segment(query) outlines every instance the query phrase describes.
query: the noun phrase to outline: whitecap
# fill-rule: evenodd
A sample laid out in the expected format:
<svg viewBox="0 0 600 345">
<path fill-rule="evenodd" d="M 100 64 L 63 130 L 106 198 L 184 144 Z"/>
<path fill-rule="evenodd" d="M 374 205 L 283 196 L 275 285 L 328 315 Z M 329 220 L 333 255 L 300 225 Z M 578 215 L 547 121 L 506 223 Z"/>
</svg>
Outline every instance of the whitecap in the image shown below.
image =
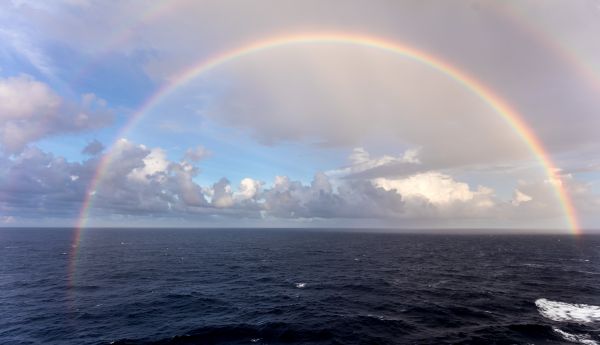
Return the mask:
<svg viewBox="0 0 600 345">
<path fill-rule="evenodd" d="M 295 284 L 296 288 L 302 288 L 306 287 L 306 283 L 302 282 L 297 283 Z"/>
<path fill-rule="evenodd" d="M 590 339 L 590 336 L 586 334 L 572 334 L 559 329 L 555 327 L 553 327 L 553 331 L 557 333 L 564 339 L 571 342 L 576 343 L 588 345 L 597 345 L 599 344 L 595 341 Z"/>
<path fill-rule="evenodd" d="M 535 301 L 535 303 L 541 315 L 554 321 L 582 323 L 600 322 L 600 306 L 581 304 L 572 304 L 563 302 L 551 301 L 543 298 Z"/>
<path fill-rule="evenodd" d="M 379 315 L 367 314 L 367 317 L 374 318 L 379 319 L 377 320 L 384 321 L 385 319 L 385 317 L 381 315 Z"/>
</svg>

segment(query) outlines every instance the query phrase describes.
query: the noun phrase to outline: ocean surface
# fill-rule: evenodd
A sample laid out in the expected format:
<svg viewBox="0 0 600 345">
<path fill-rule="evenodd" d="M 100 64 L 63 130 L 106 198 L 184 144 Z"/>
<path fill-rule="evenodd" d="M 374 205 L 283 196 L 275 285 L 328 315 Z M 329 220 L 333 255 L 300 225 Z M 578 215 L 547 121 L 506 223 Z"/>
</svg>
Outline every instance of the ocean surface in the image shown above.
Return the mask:
<svg viewBox="0 0 600 345">
<path fill-rule="evenodd" d="M 600 237 L 590 236 L 492 235 L 422 235 L 276 230 L 105 229 L 87 229 L 75 256 L 72 252 L 73 231 L 69 229 L 0 229 L 0 344 L 575 344 L 600 344 Z"/>
</svg>

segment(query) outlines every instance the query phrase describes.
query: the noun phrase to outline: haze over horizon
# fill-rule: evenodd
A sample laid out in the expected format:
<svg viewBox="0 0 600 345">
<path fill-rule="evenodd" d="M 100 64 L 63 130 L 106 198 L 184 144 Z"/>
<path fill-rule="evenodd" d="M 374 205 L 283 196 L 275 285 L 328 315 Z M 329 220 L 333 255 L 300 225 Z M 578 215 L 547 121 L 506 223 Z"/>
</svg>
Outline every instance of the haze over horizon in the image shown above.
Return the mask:
<svg viewBox="0 0 600 345">
<path fill-rule="evenodd" d="M 600 228 L 600 40 L 600 3 L 596 1 L 443 2 L 283 1 L 120 1 L 68 0 L 52 2 L 0 0 L 0 227 L 203 227 L 424 229 L 475 232 L 479 229 L 534 232 L 538 230 L 569 233 L 577 220 L 584 232 Z M 516 116 L 501 107 L 507 104 Z"/>
</svg>

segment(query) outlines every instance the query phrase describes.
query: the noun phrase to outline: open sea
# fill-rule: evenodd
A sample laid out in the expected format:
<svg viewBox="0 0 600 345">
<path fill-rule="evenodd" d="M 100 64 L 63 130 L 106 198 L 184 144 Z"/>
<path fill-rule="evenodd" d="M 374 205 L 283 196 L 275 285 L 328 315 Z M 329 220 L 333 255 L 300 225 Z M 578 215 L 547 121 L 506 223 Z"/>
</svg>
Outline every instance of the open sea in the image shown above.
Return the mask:
<svg viewBox="0 0 600 345">
<path fill-rule="evenodd" d="M 591 236 L 493 235 L 413 235 L 294 230 L 87 229 L 75 256 L 72 246 L 73 229 L 0 229 L 0 344 L 575 344 L 600 344 L 600 237 Z"/>
</svg>

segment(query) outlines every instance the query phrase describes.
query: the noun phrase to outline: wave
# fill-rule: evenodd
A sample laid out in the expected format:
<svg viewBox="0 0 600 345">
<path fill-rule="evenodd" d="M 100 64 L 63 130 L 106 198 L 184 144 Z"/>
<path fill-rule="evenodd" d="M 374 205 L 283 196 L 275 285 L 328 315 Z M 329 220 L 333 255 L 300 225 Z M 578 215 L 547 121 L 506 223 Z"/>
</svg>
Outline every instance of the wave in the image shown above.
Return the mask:
<svg viewBox="0 0 600 345">
<path fill-rule="evenodd" d="M 598 345 L 598 342 L 591 340 L 589 335 L 585 334 L 584 335 L 580 335 L 568 333 L 562 330 L 555 327 L 553 327 L 553 331 L 560 335 L 562 338 L 568 341 L 575 343 L 583 344 L 588 345 Z"/>
<path fill-rule="evenodd" d="M 543 298 L 535 301 L 535 303 L 538 308 L 539 313 L 546 318 L 556 321 L 565 322 L 585 323 L 600 322 L 600 306 L 581 304 L 572 304 L 563 302 L 551 301 Z"/>
</svg>

